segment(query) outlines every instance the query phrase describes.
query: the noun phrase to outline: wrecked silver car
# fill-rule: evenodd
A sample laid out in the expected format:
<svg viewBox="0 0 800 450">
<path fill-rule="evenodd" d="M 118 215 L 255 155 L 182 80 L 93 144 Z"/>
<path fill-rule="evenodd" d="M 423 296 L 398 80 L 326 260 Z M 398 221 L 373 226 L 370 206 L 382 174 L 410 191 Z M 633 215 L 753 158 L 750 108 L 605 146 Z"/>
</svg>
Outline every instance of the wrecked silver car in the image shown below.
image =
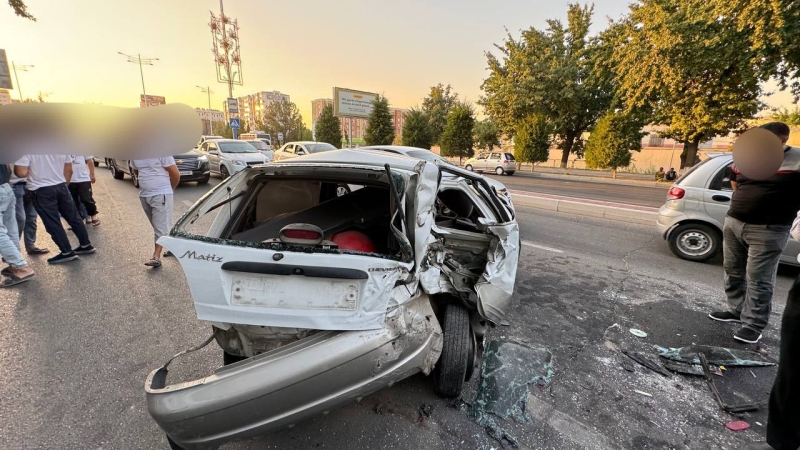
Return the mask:
<svg viewBox="0 0 800 450">
<path fill-rule="evenodd" d="M 392 384 L 418 372 L 432 373 L 437 394 L 458 397 L 476 362 L 479 340 L 488 325 L 499 325 L 507 311 L 514 288 L 519 254 L 519 230 L 511 209 L 507 208 L 493 187 L 480 176 L 455 167 L 372 151 L 341 150 L 248 168 L 217 186 L 180 218 L 169 236 L 158 241 L 175 254 L 186 276 L 199 320 L 211 322 L 214 340 L 223 350 L 223 366 L 203 379 L 167 385 L 168 363 L 150 373 L 145 386 L 149 413 L 169 437 L 173 448 L 198 449 L 215 448 L 228 441 L 256 436 L 321 413 Z M 193 228 L 209 216 L 209 223 L 201 233 Z"/>
</svg>

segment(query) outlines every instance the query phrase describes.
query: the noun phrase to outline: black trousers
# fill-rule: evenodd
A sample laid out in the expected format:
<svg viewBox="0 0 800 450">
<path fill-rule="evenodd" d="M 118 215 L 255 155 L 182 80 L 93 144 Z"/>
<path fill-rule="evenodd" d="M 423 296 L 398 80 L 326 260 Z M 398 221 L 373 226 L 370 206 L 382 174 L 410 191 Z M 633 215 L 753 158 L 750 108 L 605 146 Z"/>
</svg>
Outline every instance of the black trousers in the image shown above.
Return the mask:
<svg viewBox="0 0 800 450">
<path fill-rule="evenodd" d="M 31 196 L 35 208 L 41 218 L 45 228 L 62 253 L 68 253 L 72 251 L 71 244 L 60 220 L 62 216 L 72 228 L 73 232 L 79 240 L 81 247 L 91 244 L 83 221 L 79 218 L 75 204 L 65 183 L 57 185 L 39 188 L 31 192 Z"/>
<path fill-rule="evenodd" d="M 98 212 L 93 196 L 91 182 L 82 182 L 78 183 L 69 183 L 69 189 L 76 206 L 78 209 L 81 202 L 86 209 L 86 211 L 90 217 L 95 216 Z"/>
<path fill-rule="evenodd" d="M 767 441 L 775 450 L 797 450 L 800 446 L 800 276 L 794 282 L 788 297 L 782 320 L 779 365 L 777 376 L 770 395 L 769 412 L 767 431 Z"/>
</svg>

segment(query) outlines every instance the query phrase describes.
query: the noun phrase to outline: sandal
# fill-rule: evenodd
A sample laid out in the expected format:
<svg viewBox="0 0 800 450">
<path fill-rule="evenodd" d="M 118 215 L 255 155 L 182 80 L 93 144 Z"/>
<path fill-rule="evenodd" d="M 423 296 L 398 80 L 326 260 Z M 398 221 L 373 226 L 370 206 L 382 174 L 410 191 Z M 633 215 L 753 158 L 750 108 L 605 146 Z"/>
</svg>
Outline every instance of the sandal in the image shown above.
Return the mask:
<svg viewBox="0 0 800 450">
<path fill-rule="evenodd" d="M 6 267 L 0 271 L 0 275 L 7 277 L 9 277 L 14 274 L 11 272 L 11 268 L 10 267 Z"/>
<path fill-rule="evenodd" d="M 0 288 L 7 288 L 19 284 L 26 282 L 30 280 L 35 277 L 35 273 L 32 273 L 23 277 L 16 276 L 13 273 L 6 276 L 0 283 Z"/>
<path fill-rule="evenodd" d="M 91 224 L 95 227 L 99 226 L 101 222 L 100 223 L 100 219 L 93 219 L 92 221 L 91 219 Z"/>
<path fill-rule="evenodd" d="M 143 264 L 146 266 L 156 268 L 161 267 L 162 264 L 160 260 L 155 258 L 152 258 Z"/>
</svg>

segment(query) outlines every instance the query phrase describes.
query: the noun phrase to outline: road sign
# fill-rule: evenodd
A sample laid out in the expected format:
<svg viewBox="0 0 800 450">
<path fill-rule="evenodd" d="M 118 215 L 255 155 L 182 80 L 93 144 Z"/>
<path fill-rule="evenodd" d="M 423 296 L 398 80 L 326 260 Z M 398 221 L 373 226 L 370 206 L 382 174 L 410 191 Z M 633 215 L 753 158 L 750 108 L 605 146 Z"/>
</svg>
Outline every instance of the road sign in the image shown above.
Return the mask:
<svg viewBox="0 0 800 450">
<path fill-rule="evenodd" d="M 236 117 L 231 117 L 229 121 L 229 127 L 233 129 L 239 129 L 240 127 L 240 118 Z"/>
<path fill-rule="evenodd" d="M 9 69 L 6 53 L 4 49 L 0 49 L 0 88 L 5 89 L 13 89 L 13 85 L 11 79 L 11 75 Z"/>
<path fill-rule="evenodd" d="M 284 137 L 283 133 L 280 133 L 279 131 L 278 136 L 278 141 L 281 143 L 283 143 L 284 139 Z"/>
<path fill-rule="evenodd" d="M 238 103 L 237 99 L 233 98 L 228 98 L 227 100 L 228 112 L 231 113 L 237 113 L 239 112 Z"/>
</svg>

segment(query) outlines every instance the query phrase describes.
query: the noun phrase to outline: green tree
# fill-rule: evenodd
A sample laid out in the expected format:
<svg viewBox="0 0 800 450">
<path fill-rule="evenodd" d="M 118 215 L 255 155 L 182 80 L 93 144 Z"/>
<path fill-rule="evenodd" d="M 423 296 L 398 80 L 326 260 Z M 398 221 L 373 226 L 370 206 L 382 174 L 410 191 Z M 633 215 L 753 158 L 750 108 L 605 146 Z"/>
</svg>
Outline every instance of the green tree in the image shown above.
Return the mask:
<svg viewBox="0 0 800 450">
<path fill-rule="evenodd" d="M 314 140 L 312 130 L 308 129 L 304 124 L 298 133 L 298 136 L 296 140 L 301 141 L 310 141 Z M 334 144 L 337 148 L 341 147 L 341 143 L 340 141 L 339 145 Z"/>
<path fill-rule="evenodd" d="M 441 82 L 438 85 L 431 87 L 430 94 L 423 99 L 422 110 L 428 117 L 430 122 L 430 129 L 432 140 L 434 144 L 441 145 L 439 139 L 445 127 L 448 114 L 458 101 L 458 95 L 449 84 L 445 87 Z"/>
<path fill-rule="evenodd" d="M 794 126 L 800 126 L 800 108 L 795 106 L 794 110 L 790 110 L 786 108 L 780 109 L 773 114 L 772 117 L 773 120 L 783 122 L 789 125 Z"/>
<path fill-rule="evenodd" d="M 475 143 L 478 148 L 490 151 L 496 146 L 500 146 L 499 132 L 494 123 L 489 118 L 475 123 L 474 131 L 475 133 Z"/>
<path fill-rule="evenodd" d="M 373 110 L 369 117 L 364 136 L 364 140 L 367 145 L 389 145 L 393 143 L 395 132 L 393 118 L 389 108 L 389 104 L 388 99 L 384 96 L 378 95 L 373 103 Z"/>
<path fill-rule="evenodd" d="M 288 142 L 300 140 L 302 131 L 305 127 L 303 123 L 302 117 L 296 105 L 293 102 L 281 101 L 279 102 L 273 102 L 267 106 L 264 112 L 264 123 L 265 131 L 277 139 L 278 134 L 282 133 L 284 137 L 284 142 Z"/>
<path fill-rule="evenodd" d="M 618 168 L 626 167 L 630 164 L 633 151 L 641 152 L 641 139 L 646 133 L 641 132 L 643 124 L 641 120 L 637 120 L 631 116 L 616 112 L 609 112 L 598 121 L 590 136 L 585 149 L 586 164 L 590 168 L 612 169 L 612 178 L 616 178 Z"/>
<path fill-rule="evenodd" d="M 228 127 L 228 123 L 222 122 L 215 122 L 214 125 L 212 134 L 218 136 L 223 136 L 221 137 L 232 139 L 232 129 Z"/>
<path fill-rule="evenodd" d="M 554 126 L 556 142 L 562 150 L 561 166 L 565 168 L 571 152 L 579 154 L 582 148 L 581 135 L 593 126 L 598 118 L 608 109 L 614 96 L 610 77 L 601 77 L 593 73 L 599 52 L 599 41 L 588 37 L 594 7 L 569 4 L 566 27 L 558 20 L 549 20 L 547 28 L 543 30 L 533 28 L 523 31 L 520 39 L 516 40 L 509 34 L 502 45 L 494 46 L 500 51 L 500 58 L 490 53 L 486 54 L 490 73 L 482 85 L 483 95 L 480 102 L 502 133 L 512 137 L 519 121 L 532 114 L 542 115 Z"/>
<path fill-rule="evenodd" d="M 747 32 L 738 30 L 726 19 L 710 20 L 692 6 L 692 0 L 644 0 L 630 7 L 630 14 L 612 27 L 619 31 L 614 36 L 611 63 L 619 81 L 619 95 L 626 112 L 646 111 L 652 114 L 652 122 L 667 126 L 662 135 L 686 144 L 686 150 L 681 167 L 694 165 L 699 143 L 744 126 L 746 120 L 754 116 L 762 106 L 759 97 L 761 93 L 759 69 L 753 63 L 755 55 Z"/>
<path fill-rule="evenodd" d="M 333 105 L 329 104 L 324 106 L 322 111 L 317 121 L 315 131 L 316 136 L 315 139 L 319 142 L 323 142 L 331 144 L 338 148 L 342 148 L 342 141 L 341 124 L 339 118 L 334 115 L 333 110 Z"/>
<path fill-rule="evenodd" d="M 468 158 L 474 156 L 473 142 L 474 144 L 473 131 L 475 121 L 473 107 L 465 102 L 460 102 L 451 108 L 450 112 L 447 116 L 447 120 L 443 131 L 440 137 L 441 155 L 448 157 L 458 157 L 460 162 L 463 157 Z"/>
<path fill-rule="evenodd" d="M 16 15 L 21 17 L 35 22 L 36 18 L 27 11 L 27 5 L 21 0 L 9 0 L 8 2 L 11 7 L 14 11 Z"/>
<path fill-rule="evenodd" d="M 421 110 L 413 107 L 406 115 L 402 135 L 402 145 L 428 149 L 432 147 L 433 141 L 429 117 Z"/>
<path fill-rule="evenodd" d="M 554 127 L 543 114 L 532 114 L 520 120 L 517 124 L 514 134 L 514 155 L 519 167 L 523 163 L 530 163 L 533 172 L 535 163 L 548 161 L 549 156 L 549 152 L 552 145 L 552 135 Z"/>
</svg>

